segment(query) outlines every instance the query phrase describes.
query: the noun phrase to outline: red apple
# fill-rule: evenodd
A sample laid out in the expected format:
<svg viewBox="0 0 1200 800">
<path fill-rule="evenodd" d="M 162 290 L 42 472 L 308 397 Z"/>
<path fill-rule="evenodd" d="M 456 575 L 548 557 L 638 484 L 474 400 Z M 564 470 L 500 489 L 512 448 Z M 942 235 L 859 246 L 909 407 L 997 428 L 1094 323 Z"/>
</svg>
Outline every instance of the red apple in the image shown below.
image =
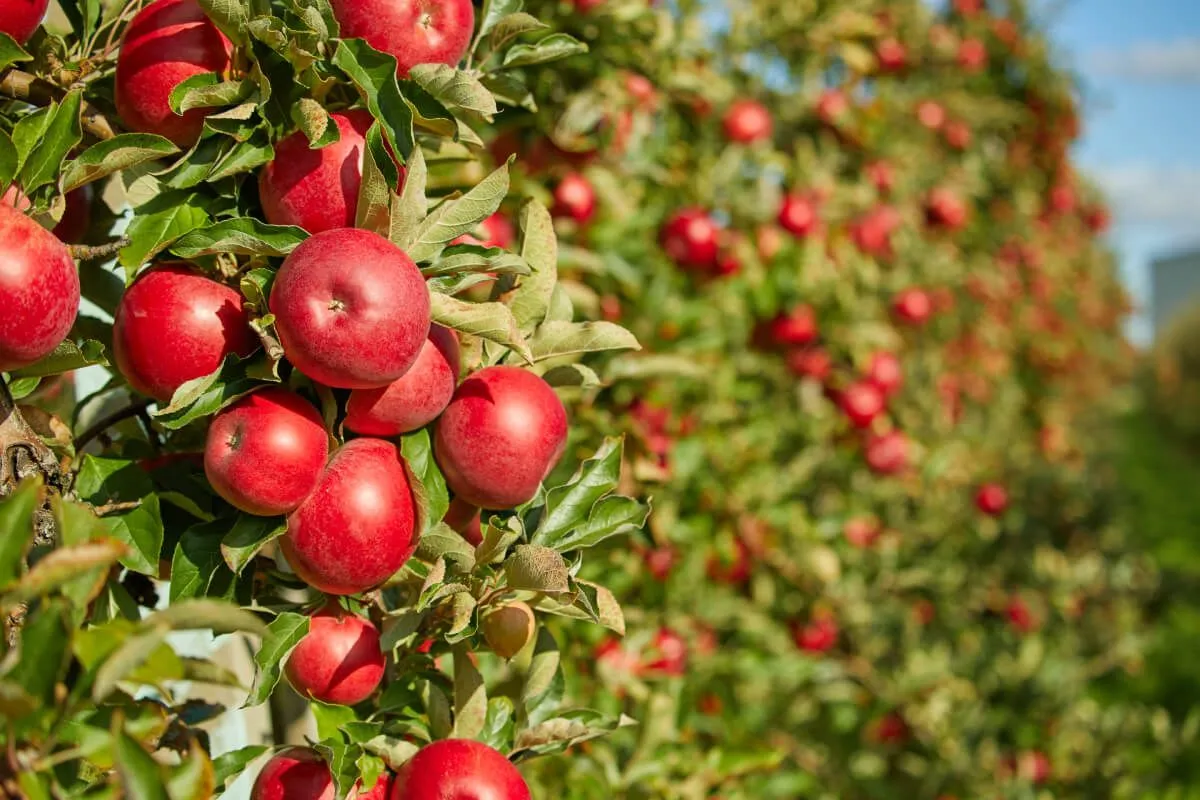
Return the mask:
<svg viewBox="0 0 1200 800">
<path fill-rule="evenodd" d="M 511 248 L 515 240 L 515 233 L 511 222 L 500 212 L 496 212 L 485 219 L 480 224 L 477 231 L 478 236 L 471 233 L 465 234 L 455 239 L 451 244 L 468 244 L 486 247 Z"/>
<path fill-rule="evenodd" d="M 1018 632 L 1023 634 L 1033 632 L 1038 626 L 1037 619 L 1022 599 L 1015 595 L 1010 600 L 1005 610 L 1005 614 L 1011 626 Z"/>
<path fill-rule="evenodd" d="M 303 132 L 297 131 L 275 144 L 275 158 L 259 172 L 259 194 L 266 220 L 272 224 L 300 226 L 311 233 L 355 226 L 365 147 L 365 135 L 374 120 L 368 111 L 351 110 L 330 115 L 340 134 L 340 141 L 317 150 L 311 149 Z"/>
<path fill-rule="evenodd" d="M 715 552 L 710 555 L 706 564 L 706 574 L 713 581 L 730 585 L 741 585 L 750 579 L 753 565 L 753 555 L 747 543 L 739 538 L 734 540 L 734 552 L 731 559 L 719 552 Z"/>
<path fill-rule="evenodd" d="M 738 100 L 729 106 L 723 120 L 723 126 L 726 138 L 731 141 L 746 144 L 771 139 L 773 124 L 771 115 L 765 106 L 755 100 Z"/>
<path fill-rule="evenodd" d="M 866 170 L 866 175 L 877 191 L 883 194 L 889 193 L 894 189 L 895 181 L 895 176 L 894 169 L 890 163 L 886 161 L 876 161 L 867 165 Z"/>
<path fill-rule="evenodd" d="M 395 780 L 394 775 L 386 774 L 380 776 L 370 790 L 363 790 L 361 780 L 357 783 L 349 796 L 348 800 L 389 800 Z"/>
<path fill-rule="evenodd" d="M 445 409 L 454 393 L 459 373 L 459 345 L 457 335 L 451 330 L 438 325 L 431 325 L 429 335 L 412 367 L 402 376 L 385 387 L 354 390 L 347 401 L 345 427 L 356 433 L 386 438 L 413 431 L 430 423 Z"/>
<path fill-rule="evenodd" d="M 115 83 L 115 101 L 118 114 L 127 128 L 140 132 L 162 135 L 184 149 L 190 146 L 200 138 L 205 118 L 213 109 L 197 108 L 178 116 L 170 109 L 169 98 L 172 90 L 187 78 L 206 73 L 227 74 L 231 67 L 232 45 L 194 0 L 155 0 L 136 14 L 124 33 L 117 59 Z"/>
<path fill-rule="evenodd" d="M 516 767 L 498 751 L 484 744 L 472 740 L 450 739 L 434 742 L 424 747 L 402 766 L 396 776 L 390 800 L 497 800 L 531 800 L 530 790 Z"/>
<path fill-rule="evenodd" d="M 853 222 L 851 226 L 851 237 L 857 247 L 863 254 L 878 258 L 883 258 L 891 255 L 891 237 L 902 221 L 899 212 L 891 205 L 880 205 Z"/>
<path fill-rule="evenodd" d="M 645 109 L 652 109 L 657 105 L 658 99 L 654 85 L 650 79 L 643 75 L 628 71 L 625 75 L 625 88 L 630 97 L 635 101 L 637 105 Z"/>
<path fill-rule="evenodd" d="M 987 483 L 978 488 L 975 498 L 975 503 L 981 513 L 991 516 L 1000 516 L 1006 510 L 1008 503 L 1008 493 L 1002 485 L 995 483 Z"/>
<path fill-rule="evenodd" d="M 971 73 L 979 72 L 986 66 L 988 59 L 988 54 L 986 46 L 980 39 L 968 38 L 960 42 L 957 54 L 957 62 L 964 71 Z"/>
<path fill-rule="evenodd" d="M 910 287 L 899 292 L 893 299 L 893 311 L 897 318 L 903 322 L 918 326 L 923 324 L 929 320 L 933 312 L 933 304 L 929 294 L 925 290 L 914 287 Z"/>
<path fill-rule="evenodd" d="M 945 121 L 946 117 L 946 113 L 943 107 L 938 102 L 927 100 L 918 104 L 916 111 L 917 117 L 920 123 L 925 127 L 931 130 L 936 130 L 941 128 Z"/>
<path fill-rule="evenodd" d="M 456 497 L 450 503 L 442 521 L 461 535 L 470 545 L 478 547 L 482 542 L 481 509 Z"/>
<path fill-rule="evenodd" d="M 925 204 L 926 217 L 929 224 L 949 230 L 958 230 L 966 224 L 969 214 L 969 208 L 958 193 L 948 187 L 939 187 L 930 191 Z"/>
<path fill-rule="evenodd" d="M 806 377 L 821 381 L 827 379 L 832 369 L 832 362 L 828 352 L 818 346 L 791 351 L 787 356 L 787 363 L 791 372 L 798 377 Z"/>
<path fill-rule="evenodd" d="M 881 351 L 872 355 L 867 368 L 866 379 L 875 386 L 885 395 L 891 395 L 900 389 L 903 384 L 903 371 L 899 359 L 891 352 Z"/>
<path fill-rule="evenodd" d="M 969 147 L 972 139 L 972 135 L 971 128 L 965 123 L 961 121 L 953 121 L 946 124 L 943 133 L 945 140 L 949 146 L 957 150 L 964 150 Z"/>
<path fill-rule="evenodd" d="M 569 217 L 579 224 L 587 223 L 594 214 L 596 203 L 595 193 L 589 180 L 579 173 L 569 173 L 560 180 L 554 191 L 554 199 L 553 212 L 555 216 Z"/>
<path fill-rule="evenodd" d="M 416 510 L 408 475 L 396 446 L 380 439 L 365 438 L 350 441 L 332 455 L 313 493 L 288 517 L 288 530 L 281 540 L 281 549 L 294 571 L 311 586 L 327 594 L 350 595 L 374 588 L 398 571 L 416 549 L 419 533 L 416 527 Z"/>
<path fill-rule="evenodd" d="M 309 630 L 288 656 L 285 671 L 288 680 L 299 694 L 329 704 L 354 705 L 368 698 L 382 682 L 385 666 L 385 657 L 381 650 L 379 632 L 370 622 L 331 604 L 309 617 Z"/>
<path fill-rule="evenodd" d="M 777 219 L 780 226 L 796 237 L 803 238 L 808 236 L 818 229 L 819 223 L 817 204 L 812 197 L 799 194 L 786 194 L 782 200 Z"/>
<path fill-rule="evenodd" d="M 530 372 L 513 366 L 494 366 L 482 369 L 464 380 L 437 423 L 434 438 L 434 451 L 450 489 L 465 502 L 488 509 L 508 509 L 522 504 L 533 498 L 542 482 L 560 458 L 566 446 L 567 416 L 561 402 L 547 382 Z"/>
<path fill-rule="evenodd" d="M 664 225 L 660 232 L 660 244 L 669 257 L 679 266 L 685 269 L 705 271 L 712 271 L 718 256 L 718 227 L 705 210 L 697 208 L 688 208 L 676 212 Z"/>
<path fill-rule="evenodd" d="M 331 0 L 332 11 L 338 22 L 342 39 L 361 38 L 376 49 L 396 57 L 399 76 L 406 77 L 417 64 L 437 63 L 456 66 L 465 54 L 474 30 L 474 8 L 471 0 L 358 0 Z"/>
<path fill-rule="evenodd" d="M 875 384 L 865 381 L 850 385 L 840 393 L 839 404 L 843 412 L 854 426 L 858 428 L 868 428 L 879 414 L 883 412 L 885 405 L 885 399 L 881 390 Z"/>
<path fill-rule="evenodd" d="M 14 208 L 0 204 L 0 299 L 0 371 L 10 371 L 33 364 L 51 353 L 70 331 L 76 317 L 80 301 L 80 284 L 75 265 L 66 246 L 51 233 Z"/>
<path fill-rule="evenodd" d="M 907 50 L 901 42 L 894 38 L 889 37 L 880 41 L 876 47 L 876 55 L 882 70 L 886 72 L 897 72 L 904 69 L 907 64 Z"/>
<path fill-rule="evenodd" d="M 677 560 L 677 555 L 675 549 L 669 545 L 666 545 L 644 552 L 644 561 L 651 575 L 660 582 L 667 580 Z"/>
<path fill-rule="evenodd" d="M 228 355 L 249 356 L 260 344 L 249 326 L 241 295 L 233 289 L 199 274 L 190 264 L 168 261 L 144 271 L 125 292 L 115 316 L 113 348 L 116 366 L 135 390 L 166 403 L 183 383 L 214 373 Z"/>
<path fill-rule="evenodd" d="M 806 304 L 800 304 L 790 310 L 756 326 L 754 340 L 758 346 L 768 349 L 788 349 L 805 346 L 816 340 L 818 332 L 818 326 L 815 312 L 812 307 Z"/>
<path fill-rule="evenodd" d="M 372 388 L 385 386 L 405 374 L 417 360 L 430 331 L 430 302 L 424 278 L 407 254 L 382 236 L 367 230 L 347 228 L 322 232 L 307 239 L 288 256 L 278 273 L 270 295 L 270 310 L 276 317 L 276 330 L 288 361 L 310 378 L 336 388 Z"/>
<path fill-rule="evenodd" d="M 306 748 L 288 748 L 268 761 L 257 777 L 250 794 L 251 800 L 335 800 L 335 787 L 331 773 L 326 763 L 316 751 Z"/>
<path fill-rule="evenodd" d="M 573 0 L 573 3 L 576 10 L 581 13 L 589 13 L 594 10 L 601 7 L 605 4 L 606 0 Z"/>
<path fill-rule="evenodd" d="M 837 643 L 839 632 L 839 628 L 835 619 L 829 614 L 817 615 L 806 624 L 793 627 L 793 637 L 797 647 L 806 652 L 813 653 L 823 653 L 832 649 Z"/>
<path fill-rule="evenodd" d="M 845 93 L 838 89 L 828 89 L 821 94 L 816 105 L 816 113 L 819 120 L 824 124 L 830 126 L 836 126 L 845 116 L 849 110 L 849 101 Z"/>
<path fill-rule="evenodd" d="M 868 736 L 872 741 L 883 744 L 893 743 L 897 744 L 906 741 L 910 734 L 908 725 L 898 713 L 892 712 L 877 720 L 871 724 Z"/>
<path fill-rule="evenodd" d="M 909 443 L 904 434 L 897 431 L 892 431 L 884 434 L 871 436 L 866 443 L 865 457 L 869 468 L 875 473 L 883 475 L 893 475 L 905 471 L 909 465 Z"/>
<path fill-rule="evenodd" d="M 328 454 L 328 437 L 321 414 L 312 404 L 286 389 L 274 387 L 253 392 L 217 414 L 209 428 L 204 458 L 205 471 L 210 483 L 219 495 L 237 508 L 249 514 L 271 516 L 291 513 L 312 491 L 318 482 Z"/>
<path fill-rule="evenodd" d="M 1021 778 L 1036 785 L 1046 782 L 1050 777 L 1052 771 L 1050 762 L 1047 756 L 1039 751 L 1025 751 L 1020 754 L 1016 760 L 1016 771 Z"/>
<path fill-rule="evenodd" d="M 0 0 L 0 33 L 8 34 L 19 44 L 24 44 L 32 35 L 45 16 L 49 5 L 49 0 Z"/>
<path fill-rule="evenodd" d="M 91 216 L 91 205 L 94 194 L 91 183 L 69 192 L 64 196 L 65 206 L 60 222 L 52 229 L 52 233 L 61 241 L 67 244 L 80 244 L 90 226 Z M 15 183 L 10 185 L 0 198 L 0 203 L 10 206 L 19 211 L 26 212 L 32 207 L 32 203 Z"/>
<path fill-rule="evenodd" d="M 640 671 L 647 675 L 672 676 L 683 676 L 686 672 L 688 661 L 688 647 L 686 641 L 676 632 L 666 627 L 661 627 L 655 635 Z"/>
<path fill-rule="evenodd" d="M 867 548 L 873 545 L 879 537 L 881 533 L 879 522 L 874 516 L 859 516 L 847 520 L 843 526 L 843 534 L 849 544 L 857 548 Z"/>
</svg>

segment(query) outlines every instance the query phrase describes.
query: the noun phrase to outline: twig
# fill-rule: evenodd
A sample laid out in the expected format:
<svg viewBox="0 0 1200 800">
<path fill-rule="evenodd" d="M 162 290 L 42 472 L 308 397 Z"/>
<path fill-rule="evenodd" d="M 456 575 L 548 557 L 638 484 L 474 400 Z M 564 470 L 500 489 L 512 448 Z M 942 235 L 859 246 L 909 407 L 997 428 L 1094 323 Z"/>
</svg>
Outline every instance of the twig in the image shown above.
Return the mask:
<svg viewBox="0 0 1200 800">
<path fill-rule="evenodd" d="M 15 69 L 10 69 L 0 74 L 0 95 L 39 106 L 45 106 L 61 100 L 66 94 L 66 90 L 50 82 L 28 73 Z M 115 138 L 116 130 L 100 110 L 86 101 L 82 101 L 80 117 L 83 130 L 98 139 L 105 140 Z"/>
<path fill-rule="evenodd" d="M 90 261 L 106 259 L 116 254 L 132 241 L 127 237 L 123 236 L 115 241 L 100 245 L 69 245 L 68 249 L 73 259 L 79 261 Z"/>
<path fill-rule="evenodd" d="M 111 514 L 132 510 L 139 507 L 142 503 L 141 499 L 136 501 L 114 502 L 108 503 L 98 506 L 93 506 L 92 509 L 98 518 Z"/>
<path fill-rule="evenodd" d="M 88 428 L 76 438 L 74 444 L 76 452 L 80 451 L 90 442 L 110 427 L 129 418 L 136 417 L 146 409 L 152 401 L 148 399 L 142 399 L 124 408 L 105 416 Z"/>
</svg>

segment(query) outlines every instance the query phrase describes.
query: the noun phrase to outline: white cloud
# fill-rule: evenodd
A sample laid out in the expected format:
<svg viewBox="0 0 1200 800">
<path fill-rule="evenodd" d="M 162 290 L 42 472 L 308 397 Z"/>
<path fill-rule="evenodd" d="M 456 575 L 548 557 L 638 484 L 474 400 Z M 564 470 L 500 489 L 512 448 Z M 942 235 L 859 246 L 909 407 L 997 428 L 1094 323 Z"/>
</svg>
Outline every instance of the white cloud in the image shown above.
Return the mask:
<svg viewBox="0 0 1200 800">
<path fill-rule="evenodd" d="M 1147 82 L 1168 82 L 1200 84 L 1200 38 L 1182 38 L 1172 41 L 1150 41 L 1138 42 L 1119 49 L 1103 49 L 1094 51 L 1085 59 L 1089 68 L 1100 74 L 1114 77 Z"/>
<path fill-rule="evenodd" d="M 1123 224 L 1150 224 L 1182 229 L 1186 233 L 1200 233 L 1200 167 L 1188 166 L 1155 166 L 1140 164 L 1126 164 L 1090 170 L 1090 174 L 1099 184 L 1114 210 L 1117 221 Z"/>
</svg>

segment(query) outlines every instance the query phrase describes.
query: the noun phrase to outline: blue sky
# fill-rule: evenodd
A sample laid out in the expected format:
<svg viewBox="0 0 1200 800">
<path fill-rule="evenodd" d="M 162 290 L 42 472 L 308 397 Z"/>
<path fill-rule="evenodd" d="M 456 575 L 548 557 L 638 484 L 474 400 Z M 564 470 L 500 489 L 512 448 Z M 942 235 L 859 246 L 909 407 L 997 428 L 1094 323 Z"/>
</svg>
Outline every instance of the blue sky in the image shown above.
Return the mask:
<svg viewBox="0 0 1200 800">
<path fill-rule="evenodd" d="M 1148 262 L 1158 255 L 1200 243 L 1200 0 L 1068 0 L 1064 2 L 1045 2 L 1044 19 L 1061 52 L 1063 65 L 1076 70 L 1083 82 L 1085 127 L 1076 155 L 1081 167 L 1105 188 L 1116 219 L 1110 239 L 1121 258 L 1122 272 L 1139 305 L 1149 304 Z M 1131 322 L 1130 335 L 1141 343 L 1149 339 L 1149 321 L 1143 312 Z"/>
</svg>

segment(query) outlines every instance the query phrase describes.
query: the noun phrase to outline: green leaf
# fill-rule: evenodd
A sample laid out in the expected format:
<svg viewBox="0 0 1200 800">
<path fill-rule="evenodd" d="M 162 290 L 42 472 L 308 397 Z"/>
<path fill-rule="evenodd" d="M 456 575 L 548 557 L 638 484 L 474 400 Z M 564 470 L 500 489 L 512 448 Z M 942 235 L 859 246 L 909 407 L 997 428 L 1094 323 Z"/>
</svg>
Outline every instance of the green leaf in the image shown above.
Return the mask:
<svg viewBox="0 0 1200 800">
<path fill-rule="evenodd" d="M 425 696 L 427 713 L 430 725 L 430 731 L 436 739 L 448 738 L 452 730 L 451 709 L 450 703 L 445 694 L 439 686 L 430 681 L 426 683 Z"/>
<path fill-rule="evenodd" d="M 523 8 L 523 0 L 485 0 L 484 8 L 481 17 L 481 21 L 477 39 L 481 39 L 489 34 L 496 26 L 501 19 L 518 12 Z"/>
<path fill-rule="evenodd" d="M 549 593 L 565 592 L 569 589 L 567 564 L 559 553 L 547 547 L 536 545 L 518 545 L 504 564 L 507 582 L 510 588 L 517 590 L 525 590 Z"/>
<path fill-rule="evenodd" d="M 498 111 L 494 97 L 480 82 L 474 75 L 445 64 L 418 64 L 411 69 L 409 77 L 447 108 L 457 108 L 477 113 L 490 120 Z M 533 18 L 525 14 L 519 16 Z M 546 27 L 541 23 L 536 24 L 541 27 Z"/>
<path fill-rule="evenodd" d="M 34 58 L 27 52 L 7 33 L 0 32 L 0 70 L 6 69 L 13 64 L 19 62 L 29 61 Z"/>
<path fill-rule="evenodd" d="M 589 709 L 570 711 L 520 732 L 515 739 L 513 757 L 519 759 L 530 753 L 541 755 L 565 751 L 570 746 L 606 735 L 618 729 L 636 724 L 633 719 L 622 714 L 618 717 L 611 717 Z"/>
<path fill-rule="evenodd" d="M 169 191 L 161 194 L 138 208 L 126 232 L 131 242 L 119 252 L 119 263 L 126 268 L 127 280 L 131 279 L 139 267 L 167 248 L 182 236 L 209 223 L 209 218 L 199 197 L 184 191 Z"/>
<path fill-rule="evenodd" d="M 522 108 L 535 113 L 539 110 L 536 101 L 528 87 L 516 74 L 508 73 L 493 73 L 482 77 L 481 82 L 490 91 L 497 102 L 513 107 Z"/>
<path fill-rule="evenodd" d="M 442 520 L 449 506 L 449 496 L 444 477 L 435 460 L 429 429 L 424 428 L 402 436 L 400 444 L 403 457 L 412 473 L 421 483 L 425 490 L 427 520 L 431 526 Z"/>
<path fill-rule="evenodd" d="M 25 193 L 30 196 L 39 187 L 56 182 L 60 170 L 70 151 L 78 144 L 82 137 L 80 114 L 82 90 L 72 90 L 64 97 L 35 146 L 24 161 L 20 176 L 20 182 Z"/>
<path fill-rule="evenodd" d="M 252 359 L 242 360 L 231 354 L 218 370 L 210 375 L 187 382 L 178 388 L 167 408 L 156 411 L 153 415 L 159 423 L 169 430 L 176 430 L 204 417 L 210 416 L 245 395 L 266 384 L 279 382 L 278 377 L 272 374 L 270 366 L 264 362 Z"/>
<path fill-rule="evenodd" d="M 183 531 L 173 556 L 170 589 L 170 601 L 175 603 L 188 598 L 206 597 L 233 598 L 236 576 L 225 564 L 221 550 L 222 537 L 228 528 L 228 521 L 219 519 L 194 525 Z"/>
<path fill-rule="evenodd" d="M 347 706 L 329 704 L 312 699 L 310 703 L 316 725 L 318 740 L 342 739 L 342 729 L 346 724 L 357 720 L 354 710 Z"/>
<path fill-rule="evenodd" d="M 265 545 L 283 535 L 287 529 L 286 517 L 262 517 L 242 513 L 238 515 L 232 527 L 222 540 L 221 551 L 225 562 L 234 573 L 239 575 Z"/>
<path fill-rule="evenodd" d="M 619 482 L 623 451 L 623 438 L 608 437 L 592 457 L 583 462 L 572 477 L 564 485 L 552 488 L 547 493 L 546 504 L 539 523 L 531 538 L 530 542 L 559 550 L 567 550 L 559 544 L 569 539 L 572 529 L 587 519 L 593 508 L 601 499 L 615 491 Z"/>
<path fill-rule="evenodd" d="M 573 322 L 556 321 L 543 323 L 528 341 L 531 353 L 535 362 L 575 354 L 616 350 L 639 350 L 640 346 L 633 334 L 621 326 L 605 321 Z"/>
<path fill-rule="evenodd" d="M 67 163 L 63 173 L 63 190 L 68 191 L 93 182 L 116 172 L 180 152 L 175 145 L 163 137 L 150 134 L 126 133 L 90 146 L 76 158 Z"/>
<path fill-rule="evenodd" d="M 27 693 L 23 688 L 7 680 L 0 679 L 0 717 L 7 719 L 19 719 L 33 714 L 37 709 L 39 705 L 38 701 Z"/>
<path fill-rule="evenodd" d="M 438 522 L 422 534 L 415 555 L 420 559 L 431 563 L 443 558 L 454 563 L 458 571 L 467 572 L 473 570 L 475 550 L 460 534 L 442 522 Z"/>
<path fill-rule="evenodd" d="M 193 740 L 187 755 L 178 765 L 168 768 L 167 787 L 171 800 L 210 800 L 216 787 L 213 765 L 208 755 L 198 741 Z"/>
<path fill-rule="evenodd" d="M 278 615 L 267 627 L 267 631 L 254 659 L 258 669 L 254 683 L 246 702 L 246 707 L 259 705 L 266 701 L 270 696 L 278 682 L 284 662 L 291 651 L 307 633 L 309 628 L 309 620 L 307 616 L 290 612 L 285 612 Z"/>
<path fill-rule="evenodd" d="M 513 254 L 498 248 L 490 248 L 464 244 L 448 247 L 435 262 L 421 271 L 428 277 L 469 272 L 482 272 L 498 275 L 508 274 L 517 275 L 526 275 L 531 273 L 529 267 L 519 255 Z"/>
<path fill-rule="evenodd" d="M 114 730 L 114 750 L 116 758 L 117 773 L 126 796 L 140 800 L 170 800 L 163 779 L 163 769 L 139 743 L 122 730 Z"/>
<path fill-rule="evenodd" d="M 523 711 L 526 722 L 534 725 L 549 717 L 557 707 L 563 691 L 563 679 L 561 671 L 561 654 L 556 640 L 544 625 L 539 627 L 534 651 L 522 690 L 520 707 Z"/>
<path fill-rule="evenodd" d="M 12 373 L 14 377 L 41 377 L 60 374 L 92 365 L 107 366 L 109 362 L 105 356 L 104 345 L 96 341 L 88 340 L 79 345 L 69 339 L 63 341 L 49 354 L 37 362 Z"/>
<path fill-rule="evenodd" d="M 16 176 L 18 165 L 18 152 L 7 132 L 0 131 L 0 190 L 6 189 Z"/>
<path fill-rule="evenodd" d="M 291 109 L 291 118 L 296 125 L 304 134 L 309 143 L 311 149 L 319 149 L 340 141 L 340 131 L 337 125 L 333 123 L 328 111 L 318 102 L 305 96 Z"/>
<path fill-rule="evenodd" d="M 430 261 L 437 257 L 447 243 L 464 234 L 469 233 L 480 223 L 498 210 L 509 190 L 509 170 L 507 162 L 461 197 L 444 201 L 418 225 L 416 232 L 407 249 L 409 256 L 417 263 Z"/>
<path fill-rule="evenodd" d="M 270 225 L 251 217 L 240 217 L 221 221 L 209 226 L 195 229 L 178 239 L 170 248 L 171 252 L 182 258 L 191 260 L 202 256 L 226 253 L 245 256 L 281 257 L 287 255 L 308 237 L 308 233 L 299 227 Z"/>
<path fill-rule="evenodd" d="M 550 27 L 530 14 L 523 12 L 509 13 L 497 21 L 491 33 L 492 46 L 497 49 L 513 38 L 522 34 L 545 29 Z"/>
<path fill-rule="evenodd" d="M 360 39 L 344 39 L 339 42 L 332 62 L 347 75 L 355 85 L 375 118 L 382 123 L 383 131 L 394 153 L 407 161 L 415 146 L 412 110 L 400 90 L 396 75 L 397 71 L 396 59 L 392 56 L 379 52 Z"/>
<path fill-rule="evenodd" d="M 362 176 L 357 201 L 356 220 L 355 227 L 370 230 L 383 236 L 388 236 L 391 231 L 391 208 L 394 195 L 391 189 L 390 181 L 381 169 L 380 158 L 391 173 L 396 174 L 390 158 L 380 143 L 380 125 L 376 121 L 367 132 L 368 141 L 374 140 L 375 146 L 367 146 L 363 153 Z M 381 153 L 377 160 L 376 153 Z"/>
<path fill-rule="evenodd" d="M 427 213 L 426 189 L 428 173 L 423 151 L 416 147 L 406 162 L 406 177 L 399 196 L 393 197 L 390 218 L 392 223 L 387 238 L 407 252 L 410 247 L 420 225 Z"/>
<path fill-rule="evenodd" d="M 127 549 L 122 543 L 115 540 L 103 540 L 66 547 L 60 547 L 39 560 L 21 580 L 4 594 L 3 605 L 7 607 L 49 594 L 67 584 L 80 580 L 87 584 L 84 588 L 82 599 L 86 600 L 98 593 L 107 576 L 108 568 L 117 562 Z"/>
<path fill-rule="evenodd" d="M 102 458 L 88 454 L 84 456 L 76 478 L 75 490 L 81 498 L 95 507 L 113 503 L 139 502 L 136 508 L 105 515 L 100 521 L 111 534 L 129 547 L 127 553 L 120 561 L 129 569 L 149 575 L 157 575 L 164 534 L 158 497 L 148 476 L 134 462 L 122 459 Z"/>
<path fill-rule="evenodd" d="M 459 644 L 454 647 L 454 676 L 455 716 L 452 737 L 470 739 L 476 738 L 483 728 L 488 710 L 487 692 L 481 675 L 470 659 L 470 651 L 466 644 Z"/>
<path fill-rule="evenodd" d="M 42 499 L 42 485 L 39 479 L 26 479 L 7 497 L 0 500 L 0 588 L 16 580 L 21 574 L 25 554 L 32 543 L 34 534 L 33 516 Z"/>
<path fill-rule="evenodd" d="M 54 699 L 55 686 L 63 676 L 70 659 L 71 630 L 63 601 L 57 599 L 42 603 L 26 617 L 20 632 L 19 646 L 16 663 L 6 670 L 5 680 L 20 687 L 24 693 L 36 700 L 42 709 L 53 709 L 56 705 Z"/>
<path fill-rule="evenodd" d="M 437 324 L 499 344 L 509 348 L 528 360 L 532 359 L 526 343 L 508 306 L 501 303 L 470 303 L 436 292 L 430 294 L 432 320 Z"/>
<path fill-rule="evenodd" d="M 145 618 L 144 625 L 165 630 L 210 630 L 216 635 L 231 633 L 247 633 L 263 636 L 267 634 L 268 629 L 255 614 L 228 603 L 209 599 L 195 599 L 176 603 Z"/>
<path fill-rule="evenodd" d="M 378 756 L 393 770 L 397 770 L 413 756 L 419 749 L 418 745 L 410 741 L 389 736 L 379 736 L 363 744 L 365 750 Z"/>
<path fill-rule="evenodd" d="M 542 375 L 547 384 L 553 387 L 568 387 L 593 388 L 603 385 L 602 379 L 590 368 L 582 364 L 568 364 L 552 368 Z"/>
<path fill-rule="evenodd" d="M 268 745 L 251 745 L 222 754 L 213 761 L 214 775 L 216 786 L 219 792 L 227 787 L 228 783 L 242 773 L 253 761 L 272 750 Z"/>
<path fill-rule="evenodd" d="M 202 73 L 189 77 L 175 86 L 169 96 L 169 104 L 173 113 L 181 115 L 195 108 L 206 108 L 236 105 L 250 98 L 256 87 L 252 81 L 221 81 L 217 73 Z"/>
<path fill-rule="evenodd" d="M 533 44 L 516 44 L 507 51 L 502 62 L 502 69 L 543 63 L 587 52 L 589 47 L 568 34 L 562 33 L 554 33 Z"/>
<path fill-rule="evenodd" d="M 229 39 L 238 44 L 244 44 L 248 41 L 246 34 L 252 13 L 251 0 L 197 0 L 206 14 Z"/>
<path fill-rule="evenodd" d="M 483 539 L 476 549 L 475 558 L 477 564 L 484 565 L 495 563 L 507 557 L 508 549 L 524 536 L 524 528 L 519 518 L 514 516 L 506 519 L 504 528 L 493 524 L 483 525 Z"/>
<path fill-rule="evenodd" d="M 532 271 L 512 293 L 509 304 L 520 330 L 531 331 L 546 318 L 557 281 L 558 248 L 551 215 L 545 207 L 536 201 L 527 201 L 520 210 L 519 221 L 522 234 L 521 255 Z"/>
<path fill-rule="evenodd" d="M 11 140 L 17 153 L 17 160 L 18 170 L 22 167 L 32 152 L 45 137 L 47 131 L 53 120 L 58 108 L 57 104 L 52 102 L 49 106 L 40 108 L 23 115 L 13 128 L 11 134 Z"/>
<path fill-rule="evenodd" d="M 483 727 L 476 737 L 480 741 L 501 752 L 507 752 L 511 749 L 515 727 L 515 710 L 512 699 L 504 696 L 489 698 L 486 717 Z"/>
<path fill-rule="evenodd" d="M 625 622 L 623 612 L 617 600 L 610 590 L 603 586 L 588 581 L 578 580 L 576 586 L 580 593 L 576 601 L 576 605 L 584 609 L 592 620 L 622 636 L 625 634 Z"/>
</svg>

